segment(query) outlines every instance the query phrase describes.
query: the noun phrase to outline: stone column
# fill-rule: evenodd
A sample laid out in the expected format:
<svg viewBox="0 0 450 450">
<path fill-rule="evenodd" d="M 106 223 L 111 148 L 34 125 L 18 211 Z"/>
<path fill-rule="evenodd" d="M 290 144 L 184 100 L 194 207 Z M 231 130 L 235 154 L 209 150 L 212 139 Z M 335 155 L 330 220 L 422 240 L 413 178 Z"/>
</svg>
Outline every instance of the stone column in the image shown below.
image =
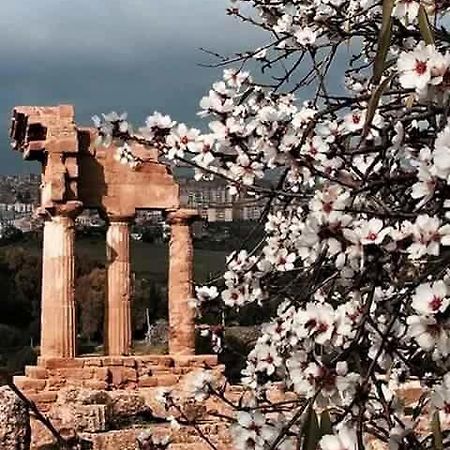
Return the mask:
<svg viewBox="0 0 450 450">
<path fill-rule="evenodd" d="M 75 269 L 74 265 L 75 259 L 74 250 L 75 228 L 74 220 L 82 208 L 81 203 L 73 201 L 53 208 L 42 210 L 40 214 L 45 214 L 43 245 L 42 305 L 41 310 L 41 348 L 40 352 L 42 357 L 74 358 L 76 354 L 76 329 L 75 306 Z"/>
<path fill-rule="evenodd" d="M 195 210 L 180 209 L 167 214 L 168 222 L 171 226 L 171 235 L 169 247 L 169 287 L 168 292 L 169 314 L 169 353 L 175 355 L 190 355 L 195 354 L 195 309 L 188 304 L 193 297 L 193 246 L 190 225 L 199 216 Z"/>
<path fill-rule="evenodd" d="M 130 224 L 133 218 L 131 217 L 125 217 L 109 216 L 109 225 L 107 233 L 107 265 L 108 269 L 107 292 L 107 301 L 105 315 L 105 354 L 117 356 L 130 354 L 132 342 L 131 311 L 131 279 L 130 256 Z"/>
</svg>

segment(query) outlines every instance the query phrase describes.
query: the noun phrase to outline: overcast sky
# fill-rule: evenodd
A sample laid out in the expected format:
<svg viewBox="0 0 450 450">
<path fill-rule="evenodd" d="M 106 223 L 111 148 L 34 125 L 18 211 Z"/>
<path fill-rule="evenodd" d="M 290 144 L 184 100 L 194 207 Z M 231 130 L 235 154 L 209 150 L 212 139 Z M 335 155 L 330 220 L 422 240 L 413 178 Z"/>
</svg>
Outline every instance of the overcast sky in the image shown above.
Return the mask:
<svg viewBox="0 0 450 450">
<path fill-rule="evenodd" d="M 20 156 L 10 150 L 7 132 L 11 107 L 18 105 L 53 105 L 61 103 L 75 104 L 78 124 L 89 124 L 93 114 L 115 110 L 127 110 L 133 120 L 140 120 L 155 110 L 170 113 L 175 119 L 190 122 L 195 121 L 199 98 L 207 92 L 210 84 L 220 76 L 220 71 L 201 67 L 197 64 L 213 61 L 199 50 L 200 46 L 224 54 L 246 49 L 262 39 L 255 31 L 224 14 L 229 0 L 39 0 L 10 0 L 0 16 L 0 142 L 0 174 L 29 173 L 32 163 L 22 161 Z"/>
</svg>

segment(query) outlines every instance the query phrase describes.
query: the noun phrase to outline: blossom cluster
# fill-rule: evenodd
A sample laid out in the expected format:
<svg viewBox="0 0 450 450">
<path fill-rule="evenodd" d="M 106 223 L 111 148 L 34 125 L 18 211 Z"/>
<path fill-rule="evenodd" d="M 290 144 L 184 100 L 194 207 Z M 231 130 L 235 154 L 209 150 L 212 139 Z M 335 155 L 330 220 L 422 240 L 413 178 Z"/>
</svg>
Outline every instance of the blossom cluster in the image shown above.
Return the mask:
<svg viewBox="0 0 450 450">
<path fill-rule="evenodd" d="M 166 161 L 192 165 L 197 178 L 222 177 L 232 192 L 244 191 L 266 202 L 262 237 L 255 246 L 237 250 L 229 256 L 221 283 L 197 287 L 194 304 L 200 315 L 221 301 L 221 318 L 231 310 L 242 310 L 251 303 L 278 311 L 271 320 L 261 324 L 261 332 L 241 374 L 248 401 L 237 403 L 232 433 L 237 449 L 294 449 L 304 437 L 308 414 L 329 414 L 330 426 L 316 441 L 320 450 L 355 450 L 375 438 L 388 444 L 392 450 L 430 448 L 431 443 L 416 417 L 421 414 L 439 418 L 441 432 L 450 427 L 450 247 L 450 132 L 449 111 L 450 37 L 431 4 L 416 1 L 372 2 L 361 0 L 250 0 L 234 1 L 228 13 L 269 32 L 270 43 L 251 52 L 241 53 L 239 68 L 228 68 L 200 102 L 199 115 L 207 121 L 206 132 L 190 127 L 156 111 L 148 117 L 143 127 L 134 132 L 123 115 L 114 114 L 95 119 L 100 136 L 109 144 L 117 138 L 118 160 L 138 171 L 141 163 L 133 154 L 133 142 L 157 148 Z M 208 371 L 194 375 L 187 385 L 194 401 L 203 402 L 213 394 L 223 398 L 224 392 Z M 418 403 L 414 417 L 405 407 L 399 388 L 407 380 L 418 380 L 426 400 Z M 343 47 L 351 56 L 347 62 L 343 84 L 336 93 L 328 77 L 335 57 Z M 265 71 L 283 65 L 282 76 L 277 71 L 270 82 L 252 76 L 244 65 L 251 60 Z M 269 401 L 270 392 L 279 385 L 296 399 L 289 407 Z M 217 350 L 225 343 L 212 332 Z M 253 6 L 253 15 L 244 15 L 245 6 Z M 386 34 L 374 39 L 380 29 Z"/>
</svg>

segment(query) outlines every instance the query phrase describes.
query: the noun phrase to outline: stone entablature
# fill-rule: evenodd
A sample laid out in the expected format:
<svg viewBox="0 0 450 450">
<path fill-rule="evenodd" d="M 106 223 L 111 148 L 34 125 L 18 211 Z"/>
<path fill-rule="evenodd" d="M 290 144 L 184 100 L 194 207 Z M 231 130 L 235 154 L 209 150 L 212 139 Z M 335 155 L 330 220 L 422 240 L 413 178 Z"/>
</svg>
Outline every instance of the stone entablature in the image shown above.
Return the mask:
<svg viewBox="0 0 450 450">
<path fill-rule="evenodd" d="M 156 150 L 149 150 L 138 144 L 132 144 L 133 153 L 144 161 L 138 170 L 132 170 L 115 159 L 115 146 L 105 147 L 96 144 L 97 132 L 95 128 L 77 127 L 73 105 L 61 105 L 54 107 L 24 106 L 14 108 L 10 133 L 14 149 L 23 153 L 24 159 L 40 161 L 42 165 L 41 207 L 48 208 L 73 200 L 81 201 L 84 208 L 96 208 L 107 214 L 126 217 L 132 217 L 137 209 L 155 209 L 170 210 L 179 208 L 179 188 L 166 165 L 159 163 Z"/>
</svg>

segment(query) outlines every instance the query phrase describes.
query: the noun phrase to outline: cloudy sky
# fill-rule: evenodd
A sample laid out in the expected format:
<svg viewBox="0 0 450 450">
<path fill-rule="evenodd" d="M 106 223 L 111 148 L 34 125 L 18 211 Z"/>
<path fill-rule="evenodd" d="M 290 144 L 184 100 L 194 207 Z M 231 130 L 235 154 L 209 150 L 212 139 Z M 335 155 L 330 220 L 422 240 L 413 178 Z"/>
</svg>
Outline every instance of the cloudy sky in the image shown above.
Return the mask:
<svg viewBox="0 0 450 450">
<path fill-rule="evenodd" d="M 11 107 L 18 105 L 52 105 L 62 103 L 74 103 L 76 110 L 78 123 L 89 124 L 92 114 L 114 110 L 127 110 L 134 121 L 142 120 L 146 115 L 156 110 L 170 113 L 176 120 L 195 122 L 199 98 L 206 92 L 210 84 L 220 76 L 219 70 L 202 67 L 198 64 L 213 61 L 198 49 L 202 47 L 225 54 L 244 49 L 261 40 L 261 36 L 247 26 L 240 24 L 225 14 L 228 0 L 39 0 L 10 0 L 0 16 L 0 128 L 0 174 L 27 173 L 32 164 L 21 160 L 20 156 L 10 150 L 7 132 Z"/>
</svg>

